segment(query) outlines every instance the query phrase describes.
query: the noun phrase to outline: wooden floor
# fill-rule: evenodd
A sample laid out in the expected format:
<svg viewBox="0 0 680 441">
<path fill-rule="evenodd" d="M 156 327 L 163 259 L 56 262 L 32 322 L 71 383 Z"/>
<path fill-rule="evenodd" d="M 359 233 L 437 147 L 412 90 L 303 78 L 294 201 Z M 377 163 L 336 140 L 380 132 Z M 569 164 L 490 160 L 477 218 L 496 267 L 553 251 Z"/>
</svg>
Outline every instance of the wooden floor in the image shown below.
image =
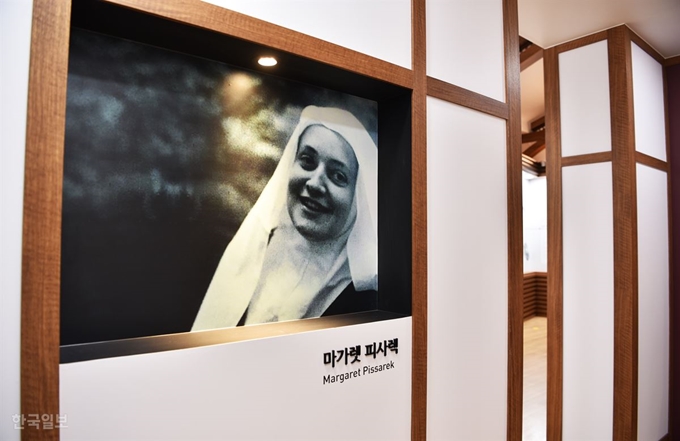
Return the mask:
<svg viewBox="0 0 680 441">
<path fill-rule="evenodd" d="M 523 430 L 523 441 L 544 441 L 546 437 L 547 353 L 547 319 L 543 317 L 534 317 L 524 321 L 524 389 Z"/>
</svg>

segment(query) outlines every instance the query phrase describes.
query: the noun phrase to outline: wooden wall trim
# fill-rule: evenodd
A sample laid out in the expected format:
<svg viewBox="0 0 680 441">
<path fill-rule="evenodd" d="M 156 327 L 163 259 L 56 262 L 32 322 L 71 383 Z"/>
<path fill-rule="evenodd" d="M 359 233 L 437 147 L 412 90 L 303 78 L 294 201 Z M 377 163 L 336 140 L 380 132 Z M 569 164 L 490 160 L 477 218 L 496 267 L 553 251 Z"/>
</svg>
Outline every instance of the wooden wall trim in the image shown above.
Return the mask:
<svg viewBox="0 0 680 441">
<path fill-rule="evenodd" d="M 637 204 L 635 147 L 632 75 L 631 34 L 626 26 L 619 26 L 608 31 L 609 70 L 612 142 L 612 150 L 614 245 L 614 416 L 613 439 L 618 440 L 637 440 L 638 382 L 638 283 Z"/>
<path fill-rule="evenodd" d="M 548 209 L 548 283 L 547 316 L 548 320 L 547 401 L 547 441 L 562 441 L 563 374 L 563 251 L 562 184 L 561 130 L 558 53 L 557 47 L 544 51 L 544 76 L 545 88 L 547 171 Z"/>
<path fill-rule="evenodd" d="M 411 89 L 414 82 L 413 71 L 344 47 L 279 26 L 242 14 L 198 0 L 103 0 L 106 2 L 123 6 L 157 16 L 207 29 L 267 46 L 276 49 L 295 54 L 337 67 Z"/>
<path fill-rule="evenodd" d="M 427 434 L 427 362 L 428 340 L 428 314 L 427 215 L 427 118 L 426 37 L 426 0 L 412 0 L 412 54 L 413 76 L 412 113 L 412 264 L 412 324 L 413 330 L 412 359 L 411 440 L 416 441 L 425 441 Z"/>
<path fill-rule="evenodd" d="M 600 152 L 587 154 L 562 157 L 562 167 L 591 164 L 597 163 L 608 162 L 612 160 L 612 151 L 607 151 L 605 152 Z"/>
<path fill-rule="evenodd" d="M 21 334 L 21 414 L 59 414 L 60 263 L 62 183 L 68 61 L 68 46 L 70 30 L 70 0 L 34 0 L 32 29 L 28 96 L 23 224 Z M 26 427 L 22 432 L 22 440 L 58 440 L 60 431 Z"/>
<path fill-rule="evenodd" d="M 524 300 L 523 273 L 523 224 L 522 201 L 522 163 L 520 93 L 520 62 L 517 0 L 503 0 L 506 106 L 509 114 L 506 125 L 507 141 L 506 145 L 507 181 L 508 287 L 508 338 L 507 437 L 508 441 L 522 441 L 523 404 L 523 334 L 524 330 L 523 319 Z"/>
<path fill-rule="evenodd" d="M 680 64 L 680 55 L 678 55 L 673 57 L 665 59 L 663 63 L 664 66 L 667 67 L 673 66 L 679 64 Z"/>
<path fill-rule="evenodd" d="M 547 309 L 547 272 L 533 272 L 531 273 L 525 273 L 523 279 L 523 296 L 524 300 L 523 311 L 523 321 L 535 316 L 546 317 Z"/>
<path fill-rule="evenodd" d="M 635 157 L 636 163 L 642 164 L 655 169 L 659 170 L 663 172 L 669 172 L 669 166 L 668 162 L 660 160 L 657 158 L 648 155 L 638 151 L 635 151 Z"/>
<path fill-rule="evenodd" d="M 602 41 L 607 39 L 607 30 L 598 32 L 582 37 L 576 39 L 559 45 L 554 48 L 558 54 L 564 52 L 592 44 L 597 42 Z"/>
<path fill-rule="evenodd" d="M 469 108 L 500 118 L 509 119 L 509 105 L 499 101 L 444 81 L 431 77 L 427 77 L 427 95 L 455 104 Z"/>
</svg>

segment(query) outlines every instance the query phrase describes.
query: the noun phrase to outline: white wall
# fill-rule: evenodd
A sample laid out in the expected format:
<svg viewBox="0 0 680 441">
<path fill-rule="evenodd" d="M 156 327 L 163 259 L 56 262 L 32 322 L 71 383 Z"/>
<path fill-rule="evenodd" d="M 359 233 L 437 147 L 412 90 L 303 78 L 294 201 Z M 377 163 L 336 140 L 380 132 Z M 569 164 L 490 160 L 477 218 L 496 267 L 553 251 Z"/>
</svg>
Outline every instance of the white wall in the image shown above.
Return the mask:
<svg viewBox="0 0 680 441">
<path fill-rule="evenodd" d="M 428 176 L 428 440 L 490 440 L 505 439 L 507 404 L 507 292 L 508 288 L 507 263 L 506 125 L 504 120 L 433 98 L 427 98 Z M 479 168 L 470 164 L 484 164 L 484 173 L 480 175 Z"/>
<path fill-rule="evenodd" d="M 664 90 L 662 66 L 653 58 L 634 43 L 632 43 L 633 96 L 635 125 L 635 142 L 636 150 L 661 160 L 666 160 L 666 142 L 665 121 Z"/>
<path fill-rule="evenodd" d="M 602 41 L 559 54 L 559 70 L 561 125 L 562 132 L 561 143 L 563 156 L 570 156 L 611 150 L 610 102 L 607 41 Z"/>
<path fill-rule="evenodd" d="M 638 439 L 643 440 L 660 440 L 668 431 L 669 349 L 669 279 L 668 181 L 667 173 L 638 164 L 637 169 L 638 237 L 639 289 L 638 316 Z M 636 150 L 661 160 L 667 160 L 663 76 L 662 67 L 657 61 L 635 44 L 631 42 L 633 78 L 633 94 Z"/>
<path fill-rule="evenodd" d="M 541 177 L 537 177 L 523 171 L 523 191 L 522 195 L 523 205 L 523 227 L 524 249 L 524 273 L 539 272 L 547 272 L 547 180 L 545 176 Z"/>
<path fill-rule="evenodd" d="M 427 98 L 428 224 L 428 400 L 427 431 L 429 440 L 490 440 L 505 439 L 507 430 L 507 330 L 508 324 L 507 301 L 508 291 L 506 121 L 434 98 Z M 502 0 L 427 0 L 426 5 L 427 75 L 500 101 L 505 102 L 505 77 Z"/>
<path fill-rule="evenodd" d="M 223 7 L 355 50 L 409 69 L 411 68 L 411 0 L 352 0 L 330 1 L 303 0 L 203 0 Z"/>
<path fill-rule="evenodd" d="M 563 437 L 565 441 L 611 439 L 613 419 L 613 233 L 612 164 L 609 162 L 562 168 L 563 202 Z M 611 150 L 611 137 L 608 56 L 607 41 L 602 41 L 559 54 L 559 68 L 562 156 L 570 156 Z"/>
<path fill-rule="evenodd" d="M 502 0 L 428 0 L 426 6 L 427 71 L 428 75 L 490 97 L 499 101 L 505 102 L 505 78 Z"/>
<path fill-rule="evenodd" d="M 411 346 L 411 317 L 380 322 L 221 345 L 60 365 L 61 412 L 67 414 L 69 427 L 60 433 L 64 441 L 127 440 L 295 440 L 410 440 Z M 356 364 L 324 365 L 323 353 L 357 345 L 363 345 L 398 338 L 398 353 L 388 352 L 377 357 L 362 355 Z M 358 370 L 360 375 L 341 382 L 323 384 L 324 376 Z M 363 369 L 391 362 L 392 368 L 370 374 Z"/>
<path fill-rule="evenodd" d="M 613 412 L 613 349 L 614 345 L 613 324 L 613 207 L 611 162 L 563 168 L 563 395 L 563 440 L 603 440 L 612 438 Z"/>
<path fill-rule="evenodd" d="M 12 415 L 20 413 L 20 321 L 22 224 L 26 113 L 32 0 L 3 0 L 0 4 L 0 209 L 0 384 L 0 439 L 8 441 L 19 440 L 21 433 L 13 428 Z"/>
<path fill-rule="evenodd" d="M 222 436 L 231 439 L 269 440 L 273 439 L 308 440 L 330 439 L 410 440 L 411 342 L 412 319 L 408 318 L 247 342 L 60 365 L 61 412 L 68 415 L 69 428 L 61 431 L 64 440 L 129 439 L 214 439 Z M 386 3 L 378 0 L 370 2 L 348 0 L 321 2 L 289 1 L 221 2 L 249 14 L 410 68 L 410 1 L 392 1 L 387 11 L 381 9 Z M 330 370 L 322 362 L 325 351 L 399 338 L 399 353 L 384 359 L 395 361 L 395 369 L 351 379 L 341 384 L 322 384 L 323 375 L 353 370 L 349 368 Z"/>
<path fill-rule="evenodd" d="M 668 433 L 669 350 L 669 255 L 667 174 L 661 171 L 637 164 L 638 236 L 639 290 L 638 315 L 638 439 L 643 440 L 659 440 Z"/>
</svg>

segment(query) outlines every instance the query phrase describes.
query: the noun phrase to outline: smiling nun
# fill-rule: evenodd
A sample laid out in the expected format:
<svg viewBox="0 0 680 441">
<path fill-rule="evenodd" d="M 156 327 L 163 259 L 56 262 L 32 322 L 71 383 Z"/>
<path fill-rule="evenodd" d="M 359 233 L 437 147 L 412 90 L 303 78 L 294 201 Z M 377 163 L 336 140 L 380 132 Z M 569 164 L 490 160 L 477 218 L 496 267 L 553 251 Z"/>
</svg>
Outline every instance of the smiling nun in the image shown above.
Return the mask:
<svg viewBox="0 0 680 441">
<path fill-rule="evenodd" d="M 375 300 L 377 285 L 377 147 L 364 127 L 351 113 L 340 109 L 309 106 L 304 109 L 275 171 L 262 193 L 228 246 L 217 268 L 191 331 L 317 317 L 333 311 L 344 312 L 369 309 L 366 305 Z"/>
</svg>

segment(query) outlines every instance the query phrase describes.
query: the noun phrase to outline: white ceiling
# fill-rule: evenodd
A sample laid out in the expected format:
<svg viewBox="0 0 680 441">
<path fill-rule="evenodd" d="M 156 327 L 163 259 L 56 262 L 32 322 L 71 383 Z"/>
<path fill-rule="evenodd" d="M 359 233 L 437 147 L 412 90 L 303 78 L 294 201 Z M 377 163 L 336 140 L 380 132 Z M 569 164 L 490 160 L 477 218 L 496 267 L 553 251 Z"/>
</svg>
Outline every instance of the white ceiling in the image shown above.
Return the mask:
<svg viewBox="0 0 680 441">
<path fill-rule="evenodd" d="M 660 53 L 666 59 L 680 54 L 680 0 L 518 0 L 519 14 L 519 35 L 537 44 L 543 48 L 548 48 L 567 41 L 621 24 L 626 24 Z"/>
</svg>

